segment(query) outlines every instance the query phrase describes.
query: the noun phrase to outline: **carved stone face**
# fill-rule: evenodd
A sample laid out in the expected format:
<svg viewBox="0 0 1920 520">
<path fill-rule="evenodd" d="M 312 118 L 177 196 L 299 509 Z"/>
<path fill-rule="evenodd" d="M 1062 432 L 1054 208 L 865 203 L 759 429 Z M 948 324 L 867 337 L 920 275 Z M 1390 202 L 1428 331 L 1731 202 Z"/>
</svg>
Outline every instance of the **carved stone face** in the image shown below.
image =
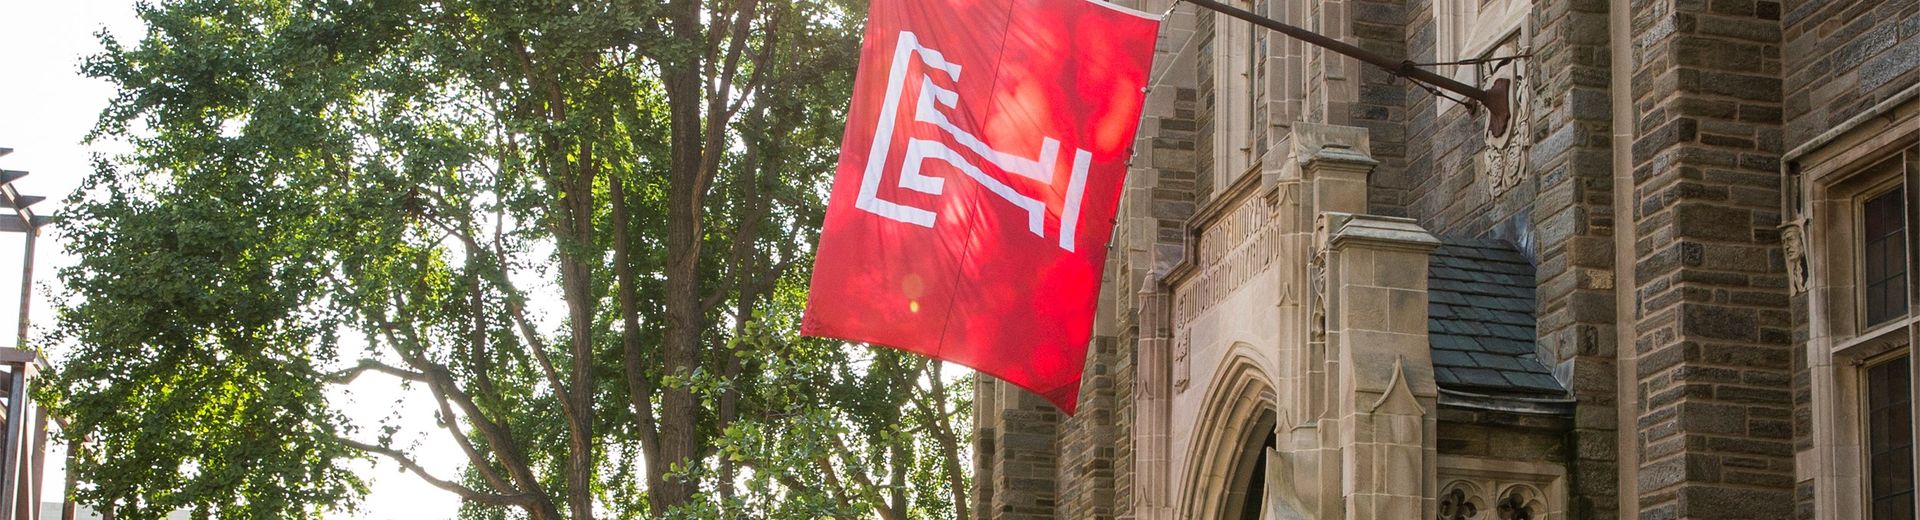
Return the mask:
<svg viewBox="0 0 1920 520">
<path fill-rule="evenodd" d="M 1798 294 L 1806 290 L 1808 274 L 1805 242 L 1805 230 L 1803 222 L 1792 222 L 1781 227 L 1781 236 L 1785 265 L 1787 269 L 1789 288 L 1792 293 Z"/>
<path fill-rule="evenodd" d="M 1790 258 L 1796 258 L 1805 253 L 1801 227 L 1797 224 L 1792 224 L 1783 227 L 1781 236 L 1783 248 L 1786 255 Z"/>
</svg>

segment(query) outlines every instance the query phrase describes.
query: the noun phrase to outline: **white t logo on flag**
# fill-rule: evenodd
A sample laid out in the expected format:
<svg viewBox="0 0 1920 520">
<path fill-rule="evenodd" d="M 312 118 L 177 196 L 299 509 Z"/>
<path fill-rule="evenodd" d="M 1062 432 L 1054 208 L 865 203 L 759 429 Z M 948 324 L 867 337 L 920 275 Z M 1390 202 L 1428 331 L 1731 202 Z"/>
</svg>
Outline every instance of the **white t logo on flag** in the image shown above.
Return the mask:
<svg viewBox="0 0 1920 520">
<path fill-rule="evenodd" d="M 1158 18 L 1105 0 L 869 0 L 867 26 L 829 199 L 817 245 L 800 332 L 807 336 L 871 343 L 957 363 L 1033 392 L 1072 415 L 1078 402 L 1109 248 L 1158 38 Z"/>
<path fill-rule="evenodd" d="M 884 171 L 911 59 L 918 54 L 928 70 L 943 73 L 949 81 L 959 82 L 962 66 L 947 62 L 938 50 L 922 47 L 912 32 L 901 31 L 888 73 L 884 100 L 854 207 L 891 220 L 932 228 L 935 222 L 935 212 L 877 198 Z M 1005 171 L 1050 187 L 1056 178 L 1060 141 L 1044 136 L 1038 158 L 1023 157 L 992 148 L 972 133 L 955 126 L 939 108 L 956 109 L 959 101 L 957 92 L 939 87 L 930 74 L 921 76 L 921 90 L 913 109 L 913 121 L 934 124 L 966 151 Z M 930 160 L 944 161 L 990 191 L 1027 212 L 1028 231 L 1045 238 L 1044 224 L 1047 207 L 1043 201 L 1026 196 L 982 170 L 973 160 L 944 141 L 909 137 L 900 173 L 899 187 L 931 195 L 942 195 L 946 178 L 920 174 L 923 163 Z M 1092 153 L 1076 148 L 1059 226 L 1058 246 L 1072 252 Z"/>
</svg>

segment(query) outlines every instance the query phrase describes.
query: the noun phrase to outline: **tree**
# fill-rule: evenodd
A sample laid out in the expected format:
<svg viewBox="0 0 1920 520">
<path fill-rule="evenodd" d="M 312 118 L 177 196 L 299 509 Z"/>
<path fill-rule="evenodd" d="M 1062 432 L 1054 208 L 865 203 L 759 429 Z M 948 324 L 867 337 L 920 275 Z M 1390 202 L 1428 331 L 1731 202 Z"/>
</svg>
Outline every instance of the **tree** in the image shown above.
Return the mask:
<svg viewBox="0 0 1920 520">
<path fill-rule="evenodd" d="M 93 139 L 127 141 L 133 152 L 103 159 L 61 224 L 81 264 L 62 272 L 70 291 L 56 339 L 68 346 L 50 400 L 73 420 L 69 436 L 88 441 L 79 498 L 134 518 L 182 508 L 219 517 L 310 517 L 353 504 L 365 487 L 344 465 L 356 457 L 382 457 L 465 499 L 464 515 L 477 518 L 965 516 L 963 448 L 967 397 L 948 392 L 938 364 L 794 335 L 858 49 L 861 6 L 842 0 L 669 0 L 664 3 L 524 1 L 173 0 L 140 7 L 149 32 L 133 47 L 103 36 L 107 49 L 84 69 L 120 86 Z M 325 395 L 371 375 L 399 378 L 432 394 L 444 438 L 468 457 L 463 475 L 428 475 L 392 437 L 392 428 L 356 432 Z"/>
</svg>

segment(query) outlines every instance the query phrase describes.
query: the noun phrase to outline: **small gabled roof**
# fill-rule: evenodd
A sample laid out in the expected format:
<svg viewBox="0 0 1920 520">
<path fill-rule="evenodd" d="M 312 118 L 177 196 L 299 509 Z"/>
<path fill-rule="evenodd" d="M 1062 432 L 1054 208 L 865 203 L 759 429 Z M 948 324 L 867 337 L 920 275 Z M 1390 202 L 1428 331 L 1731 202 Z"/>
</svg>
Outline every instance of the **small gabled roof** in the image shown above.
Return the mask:
<svg viewBox="0 0 1920 520">
<path fill-rule="evenodd" d="M 1429 339 L 1437 384 L 1443 389 L 1497 396 L 1564 397 L 1568 392 L 1536 354 L 1535 276 L 1533 264 L 1510 244 L 1496 240 L 1442 239 L 1442 245 L 1431 254 L 1429 266 Z"/>
</svg>

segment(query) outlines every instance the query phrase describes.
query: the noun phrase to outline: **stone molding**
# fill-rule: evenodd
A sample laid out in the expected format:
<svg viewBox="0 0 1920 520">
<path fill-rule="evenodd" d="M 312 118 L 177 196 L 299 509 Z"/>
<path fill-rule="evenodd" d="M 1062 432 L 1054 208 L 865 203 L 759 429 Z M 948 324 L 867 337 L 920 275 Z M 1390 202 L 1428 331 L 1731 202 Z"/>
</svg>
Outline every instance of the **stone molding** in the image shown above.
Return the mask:
<svg viewBox="0 0 1920 520">
<path fill-rule="evenodd" d="M 1440 242 L 1413 219 L 1367 215 L 1347 215 L 1336 217 L 1337 213 L 1327 213 L 1322 215 L 1340 223 L 1339 227 L 1329 233 L 1328 244 L 1330 248 L 1341 248 L 1345 242 L 1364 242 L 1369 246 L 1392 250 L 1412 251 L 1425 253 L 1437 248 Z"/>
<path fill-rule="evenodd" d="M 1824 146 L 1796 149 L 1796 159 L 1782 166 L 1782 206 L 1801 211 L 1788 225 L 1796 225 L 1803 255 L 1806 340 L 1794 344 L 1805 368 L 1807 423 L 1795 453 L 1794 480 L 1810 484 L 1813 519 L 1843 519 L 1865 517 L 1865 466 L 1858 455 L 1865 450 L 1863 439 L 1860 364 L 1910 342 L 1904 331 L 1914 320 L 1896 320 L 1893 324 L 1867 329 L 1862 326 L 1856 288 L 1857 196 L 1883 183 L 1912 175 L 1901 171 L 1875 171 L 1871 169 L 1892 154 L 1920 147 L 1920 97 L 1907 96 L 1902 102 L 1877 108 L 1870 119 L 1837 129 L 1815 142 Z M 1788 269 L 1795 267 L 1790 251 Z"/>
<path fill-rule="evenodd" d="M 1227 480 L 1235 471 L 1236 458 L 1249 447 L 1243 445 L 1248 433 L 1245 428 L 1260 423 L 1261 414 L 1274 415 L 1275 393 L 1259 361 L 1246 355 L 1230 355 L 1207 386 L 1208 390 L 1192 442 L 1188 447 L 1188 464 L 1181 478 L 1181 495 L 1178 501 L 1179 518 L 1223 518 L 1228 506 L 1228 496 L 1221 492 L 1230 484 Z"/>
</svg>

